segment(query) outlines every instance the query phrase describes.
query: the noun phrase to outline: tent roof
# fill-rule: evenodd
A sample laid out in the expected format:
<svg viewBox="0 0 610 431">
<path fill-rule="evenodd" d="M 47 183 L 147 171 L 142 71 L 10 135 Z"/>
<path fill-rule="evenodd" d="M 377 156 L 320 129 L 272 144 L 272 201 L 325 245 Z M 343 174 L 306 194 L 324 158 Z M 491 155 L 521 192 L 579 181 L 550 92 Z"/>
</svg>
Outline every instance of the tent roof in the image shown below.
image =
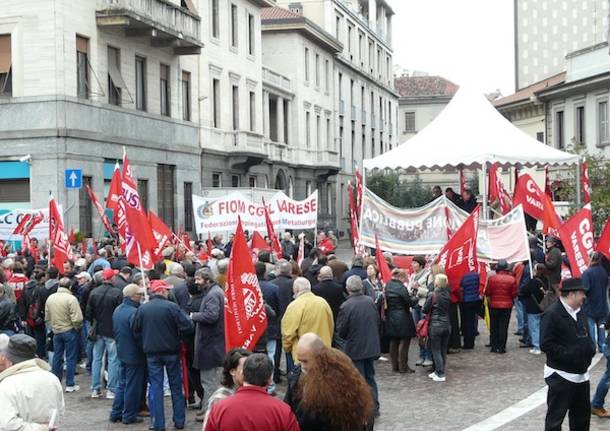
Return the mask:
<svg viewBox="0 0 610 431">
<path fill-rule="evenodd" d="M 426 127 L 412 138 L 394 149 L 372 159 L 364 160 L 364 169 L 439 169 L 465 167 L 470 168 L 479 168 L 483 162 L 497 162 L 504 166 L 519 165 L 531 167 L 536 166 L 577 164 L 579 156 L 558 150 L 536 140 L 513 125 L 493 107 L 486 97 L 462 86 L 442 112 Z"/>
</svg>

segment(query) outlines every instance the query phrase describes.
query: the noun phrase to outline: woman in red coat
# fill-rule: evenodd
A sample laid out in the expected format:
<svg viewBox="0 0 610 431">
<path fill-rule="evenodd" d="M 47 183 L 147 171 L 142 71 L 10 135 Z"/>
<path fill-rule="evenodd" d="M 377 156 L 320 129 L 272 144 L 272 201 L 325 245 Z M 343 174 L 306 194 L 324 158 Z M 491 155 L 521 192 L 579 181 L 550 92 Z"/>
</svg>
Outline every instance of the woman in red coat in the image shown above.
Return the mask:
<svg viewBox="0 0 610 431">
<path fill-rule="evenodd" d="M 498 261 L 496 268 L 496 274 L 489 278 L 486 293 L 489 302 L 490 312 L 490 327 L 491 353 L 506 353 L 506 345 L 509 323 L 514 299 L 518 293 L 518 287 L 515 278 L 508 270 L 508 264 L 506 260 L 502 259 Z"/>
</svg>

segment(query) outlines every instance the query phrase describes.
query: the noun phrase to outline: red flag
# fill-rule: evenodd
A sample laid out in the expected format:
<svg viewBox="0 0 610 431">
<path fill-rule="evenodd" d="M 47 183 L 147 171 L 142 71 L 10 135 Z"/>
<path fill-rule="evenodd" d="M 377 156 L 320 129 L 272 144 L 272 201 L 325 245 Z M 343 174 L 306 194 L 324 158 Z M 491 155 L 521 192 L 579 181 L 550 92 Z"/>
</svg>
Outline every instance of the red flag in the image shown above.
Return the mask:
<svg viewBox="0 0 610 431">
<path fill-rule="evenodd" d="M 148 217 L 149 221 L 155 240 L 156 244 L 151 251 L 152 256 L 155 261 L 161 259 L 163 250 L 171 240 L 173 233 L 169 227 L 168 227 L 152 210 L 148 212 Z"/>
<path fill-rule="evenodd" d="M 208 254 L 210 254 L 213 248 L 213 245 L 210 232 L 208 230 L 208 238 L 206 244 L 208 250 L 207 251 Z"/>
<path fill-rule="evenodd" d="M 546 167 L 545 170 L 545 194 L 551 198 L 552 200 L 552 192 L 550 179 L 548 167 Z"/>
<path fill-rule="evenodd" d="M 582 187 L 584 194 L 584 203 L 588 205 L 591 201 L 591 194 L 592 190 L 590 182 L 589 177 L 588 169 L 586 160 L 583 160 L 582 165 L 582 170 L 581 179 Z"/>
<path fill-rule="evenodd" d="M 39 212 L 33 215 L 33 216 L 26 225 L 23 230 L 23 235 L 27 235 L 39 224 L 44 220 L 44 215 L 40 210 Z"/>
<path fill-rule="evenodd" d="M 434 261 L 444 267 L 449 280 L 449 283 L 452 288 L 458 286 L 464 274 L 470 272 L 477 271 L 479 266 L 476 252 L 478 228 L 479 222 L 480 206 L 477 206 L 462 225 L 445 245 Z"/>
<path fill-rule="evenodd" d="M 57 268 L 63 275 L 64 268 L 64 264 L 69 258 L 70 254 L 70 245 L 68 239 L 68 237 L 65 232 L 62 217 L 55 200 L 51 195 L 49 205 L 49 240 L 51 244 L 51 254 L 52 252 L 51 264 Z"/>
<path fill-rule="evenodd" d="M 108 195 L 106 199 L 106 208 L 113 210 L 113 219 L 114 223 L 119 224 L 119 201 L 122 194 L 122 183 L 120 169 L 118 162 L 117 162 L 114 170 L 109 189 Z"/>
<path fill-rule="evenodd" d="M 559 228 L 559 232 L 562 243 L 568 256 L 573 277 L 580 277 L 589 264 L 589 254 L 594 251 L 594 238 L 591 207 L 588 203 L 584 208 L 574 215 Z"/>
<path fill-rule="evenodd" d="M 507 193 L 502 181 L 501 176 L 497 171 L 501 169 L 498 164 L 499 163 L 494 163 L 491 168 L 489 174 L 489 198 L 490 202 L 499 201 L 502 214 L 506 214 L 511 211 L 512 203 L 509 194 Z"/>
<path fill-rule="evenodd" d="M 379 269 L 379 273 L 381 281 L 386 285 L 391 279 L 391 271 L 388 264 L 383 255 L 383 253 L 380 247 L 378 237 L 375 232 L 375 256 L 377 265 Z"/>
<path fill-rule="evenodd" d="M 271 247 L 274 253 L 280 258 L 282 257 L 282 251 L 280 243 L 275 233 L 268 209 L 265 203 L 264 198 L 263 200 L 264 212 L 267 231 L 268 237 L 271 243 Z"/>
<path fill-rule="evenodd" d="M 244 232 L 239 218 L 237 229 L 233 241 L 233 246 L 226 281 L 226 297 L 224 314 L 225 334 L 225 347 L 227 352 L 233 348 L 243 348 L 252 350 L 267 327 L 267 318 L 262 295 L 259 284 L 248 249 Z"/>
<path fill-rule="evenodd" d="M 75 244 L 76 241 L 75 234 L 73 226 L 71 226 L 71 227 L 68 239 L 70 244 Z"/>
<path fill-rule="evenodd" d="M 515 188 L 513 202 L 515 206 L 520 204 L 523 206 L 524 212 L 538 220 L 542 220 L 544 212 L 544 194 L 533 179 L 529 174 L 522 174 L 519 178 Z"/>
<path fill-rule="evenodd" d="M 190 238 L 187 232 L 183 231 L 182 232 L 180 236 L 180 239 L 187 251 L 192 251 L 192 249 L 190 243 Z"/>
<path fill-rule="evenodd" d="M 552 199 L 548 195 L 544 194 L 542 198 L 544 202 L 544 209 L 542 221 L 543 221 L 543 233 L 549 235 L 561 236 L 559 230 L 562 224 L 561 218 L 557 215 Z"/>
<path fill-rule="evenodd" d="M 361 210 L 363 195 L 363 178 L 361 173 L 357 168 L 355 172 L 356 182 L 355 208 L 356 215 L 356 219 L 357 223 L 359 222 Z"/>
<path fill-rule="evenodd" d="M 600 252 L 606 256 L 606 258 L 610 259 L 610 217 L 608 217 L 607 221 L 596 247 L 596 250 Z"/>
<path fill-rule="evenodd" d="M 25 213 L 22 217 L 16 228 L 14 230 L 12 234 L 13 235 L 22 235 L 25 227 L 31 219 L 33 214 L 29 213 Z"/>
<path fill-rule="evenodd" d="M 304 245 L 305 235 L 301 233 L 301 237 L 299 241 L 299 245 L 297 257 L 297 263 L 299 266 L 300 267 L 302 262 L 304 259 Z"/>
<path fill-rule="evenodd" d="M 251 241 L 251 249 L 260 251 L 263 250 L 271 250 L 271 247 L 269 245 L 258 231 L 254 231 L 252 234 Z"/>
<path fill-rule="evenodd" d="M 352 247 L 355 254 L 359 254 L 357 252 L 359 241 L 358 217 L 356 213 L 356 203 L 354 199 L 353 186 L 352 188 L 351 182 L 348 182 L 348 189 L 349 211 L 350 219 L 351 235 Z"/>
<path fill-rule="evenodd" d="M 107 232 L 111 235 L 114 233 L 112 227 L 108 218 L 105 213 L 103 208 L 94 192 L 87 183 L 86 188 L 87 192 L 90 199 L 97 211 Z M 112 188 L 112 183 L 111 186 Z"/>
</svg>

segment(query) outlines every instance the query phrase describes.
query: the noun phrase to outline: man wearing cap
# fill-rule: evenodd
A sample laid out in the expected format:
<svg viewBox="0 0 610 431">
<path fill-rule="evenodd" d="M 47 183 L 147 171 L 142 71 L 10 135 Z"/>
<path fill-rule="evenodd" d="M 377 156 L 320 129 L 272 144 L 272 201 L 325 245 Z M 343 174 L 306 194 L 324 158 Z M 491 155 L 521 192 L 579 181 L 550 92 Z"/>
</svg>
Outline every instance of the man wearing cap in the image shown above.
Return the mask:
<svg viewBox="0 0 610 431">
<path fill-rule="evenodd" d="M 6 367 L 0 374 L 0 430 L 50 430 L 49 424 L 54 413 L 58 419 L 64 414 L 64 402 L 61 385 L 56 376 L 51 373 L 49 365 L 41 359 L 36 358 L 36 341 L 31 337 L 22 334 L 18 334 L 11 337 L 6 345 L 0 346 L 0 361 Z"/>
<path fill-rule="evenodd" d="M 123 303 L 116 308 L 113 314 L 113 331 L 116 342 L 117 355 L 121 365 L 117 390 L 110 415 L 110 422 L 117 422 L 121 421 L 124 425 L 143 421 L 136 416 L 138 411 L 145 379 L 146 360 L 140 344 L 135 339 L 132 328 L 135 315 L 145 295 L 145 289 L 135 284 L 129 284 L 123 288 Z"/>
<path fill-rule="evenodd" d="M 545 425 L 545 430 L 560 430 L 565 417 L 569 410 L 569 424 L 571 430 L 589 430 L 591 410 L 589 374 L 588 370 L 596 350 L 595 344 L 589 335 L 587 317 L 580 309 L 586 297 L 586 289 L 580 278 L 565 279 L 561 286 L 561 298 L 544 312 L 541 322 L 541 350 L 546 353 L 546 364 L 544 368 L 544 377 L 549 388 L 547 398 L 547 411 Z"/>
<path fill-rule="evenodd" d="M 168 293 L 172 286 L 168 284 L 163 280 L 152 280 L 150 284 L 149 291 L 151 295 L 149 302 L 139 307 L 134 317 L 133 328 L 134 335 L 141 343 L 147 362 L 150 387 L 150 406 L 154 430 L 165 430 L 165 421 L 163 391 L 164 370 L 166 371 L 170 386 L 173 409 L 173 421 L 176 429 L 183 429 L 185 425 L 185 400 L 182 388 L 180 351 L 182 338 L 193 330 L 193 325 L 191 321 L 177 304 L 168 300 Z"/>
<path fill-rule="evenodd" d="M 175 263 L 173 260 L 173 258 L 175 254 L 175 250 L 174 248 L 170 246 L 162 250 L 162 254 L 163 260 L 166 266 L 165 275 L 168 276 L 171 274 L 171 269 Z"/>
<path fill-rule="evenodd" d="M 45 306 L 45 322 L 53 330 L 53 340 L 54 352 L 52 364 L 53 372 L 61 382 L 63 375 L 64 352 L 66 359 L 66 392 L 74 392 L 80 389 L 74 382 L 74 375 L 79 353 L 79 331 L 83 321 L 83 317 L 81 309 L 77 299 L 70 291 L 71 280 L 65 277 L 60 280 L 57 292 L 49 296 Z"/>
<path fill-rule="evenodd" d="M 91 291 L 86 309 L 85 318 L 91 322 L 95 339 L 93 347 L 92 378 L 91 388 L 92 392 L 91 398 L 99 398 L 101 394 L 101 373 L 103 354 L 107 352 L 108 366 L 108 377 L 106 398 L 113 399 L 118 385 L 120 366 L 117 355 L 112 323 L 112 316 L 115 310 L 122 302 L 122 292 L 112 284 L 112 280 L 118 271 L 107 268 L 102 271 L 102 284 Z"/>
</svg>

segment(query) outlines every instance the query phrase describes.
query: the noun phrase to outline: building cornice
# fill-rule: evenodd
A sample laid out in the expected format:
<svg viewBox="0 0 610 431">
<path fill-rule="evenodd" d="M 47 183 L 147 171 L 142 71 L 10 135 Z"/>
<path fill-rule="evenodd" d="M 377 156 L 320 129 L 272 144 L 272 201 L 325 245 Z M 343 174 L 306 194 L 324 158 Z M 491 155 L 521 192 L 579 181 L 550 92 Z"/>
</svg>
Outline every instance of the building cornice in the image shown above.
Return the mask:
<svg viewBox="0 0 610 431">
<path fill-rule="evenodd" d="M 305 17 L 294 18 L 275 19 L 265 20 L 261 20 L 262 32 L 298 32 L 308 39 L 323 47 L 332 53 L 338 53 L 343 51 L 344 45 L 327 32 Z"/>
<path fill-rule="evenodd" d="M 393 53 L 393 50 L 386 40 L 380 38 L 376 31 L 371 28 L 369 22 L 364 20 L 364 19 L 356 14 L 351 10 L 341 1 L 335 1 L 334 3 L 346 14 L 356 21 L 361 23 L 367 31 L 369 36 L 375 39 L 378 43 L 386 48 L 389 52 Z M 391 13 L 390 15 L 394 15 L 393 11 L 386 5 Z"/>
<path fill-rule="evenodd" d="M 453 96 L 424 96 L 406 97 L 402 96 L 404 97 L 399 97 L 399 105 L 407 105 L 430 104 L 448 104 L 451 100 Z"/>
<path fill-rule="evenodd" d="M 540 91 L 535 93 L 535 94 L 540 100 L 545 101 L 553 99 L 553 98 L 569 96 L 575 94 L 593 90 L 610 86 L 610 72 L 604 72 L 604 73 L 585 78 L 575 81 L 569 82 L 555 86 L 553 88 Z"/>
<path fill-rule="evenodd" d="M 370 75 L 364 72 L 353 64 L 340 55 L 336 55 L 335 59 L 344 66 L 350 69 L 359 75 L 363 78 L 370 83 L 382 88 L 393 96 L 398 99 L 400 96 L 395 90 L 385 84 L 381 81 L 375 79 Z"/>
</svg>

